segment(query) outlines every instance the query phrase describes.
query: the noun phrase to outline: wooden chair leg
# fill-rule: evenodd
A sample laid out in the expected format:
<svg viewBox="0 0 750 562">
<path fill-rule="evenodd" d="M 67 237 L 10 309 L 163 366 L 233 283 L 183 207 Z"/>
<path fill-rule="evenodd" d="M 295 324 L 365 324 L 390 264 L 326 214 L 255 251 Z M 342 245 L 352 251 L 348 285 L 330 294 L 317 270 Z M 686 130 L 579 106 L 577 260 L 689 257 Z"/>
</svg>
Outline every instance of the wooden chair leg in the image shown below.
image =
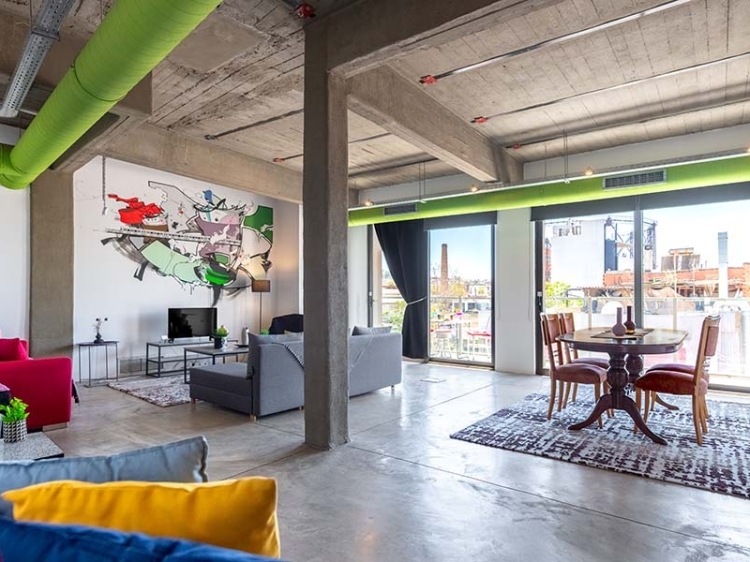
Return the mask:
<svg viewBox="0 0 750 562">
<path fill-rule="evenodd" d="M 651 407 L 651 401 L 652 395 L 651 391 L 646 390 L 644 393 L 644 414 L 643 416 L 644 422 L 647 422 Z"/>
<path fill-rule="evenodd" d="M 636 388 L 636 407 L 638 412 L 642 411 L 641 410 L 642 404 L 642 392 L 640 388 Z M 634 424 L 633 432 L 636 434 L 638 433 L 638 428 L 636 424 Z"/>
<path fill-rule="evenodd" d="M 603 384 L 604 394 L 609 394 L 611 390 L 609 383 L 606 380 Z M 613 418 L 615 415 L 615 410 L 613 409 L 609 409 L 608 408 L 607 413 L 608 418 Z"/>
<path fill-rule="evenodd" d="M 700 403 L 701 397 L 693 395 L 692 400 L 692 409 L 695 432 L 696 432 L 696 439 L 699 446 L 702 445 L 702 431 L 700 419 L 701 412 L 700 409 Z"/>
<path fill-rule="evenodd" d="M 703 434 L 708 433 L 707 420 L 707 408 L 705 399 L 705 395 L 700 397 L 701 421 L 702 430 Z"/>
<path fill-rule="evenodd" d="M 552 414 L 554 407 L 556 395 L 557 381 L 551 378 L 550 381 L 550 398 L 548 410 L 547 415 L 547 419 L 550 420 L 552 416 Z"/>
<path fill-rule="evenodd" d="M 573 389 L 572 402 L 575 402 L 577 398 L 578 384 L 579 383 L 574 383 L 573 385 Z"/>
<path fill-rule="evenodd" d="M 598 383 L 594 385 L 595 397 L 595 399 L 597 403 L 601 397 L 601 384 Z M 597 421 L 600 429 L 603 427 L 603 424 L 601 416 L 599 416 Z"/>
<path fill-rule="evenodd" d="M 566 408 L 568 403 L 571 390 L 572 384 L 568 382 L 569 383 L 565 383 L 565 390 L 562 408 Z"/>
<path fill-rule="evenodd" d="M 564 393 L 564 389 L 565 383 L 564 384 L 562 380 L 558 382 L 558 394 L 559 392 L 558 399 L 557 410 L 559 413 L 562 409 L 562 405 Z"/>
</svg>

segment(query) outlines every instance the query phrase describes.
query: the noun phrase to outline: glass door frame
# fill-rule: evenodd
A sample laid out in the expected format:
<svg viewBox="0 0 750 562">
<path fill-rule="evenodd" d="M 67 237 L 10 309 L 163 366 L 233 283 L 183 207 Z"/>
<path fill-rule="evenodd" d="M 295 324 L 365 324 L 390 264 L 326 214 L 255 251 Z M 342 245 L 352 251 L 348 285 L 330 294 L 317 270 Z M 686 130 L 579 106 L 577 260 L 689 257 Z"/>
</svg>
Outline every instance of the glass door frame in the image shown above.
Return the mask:
<svg viewBox="0 0 750 562">
<path fill-rule="evenodd" d="M 608 214 L 633 213 L 634 227 L 634 314 L 636 324 L 643 325 L 643 246 L 644 236 L 643 219 L 644 211 L 680 207 L 696 206 L 737 201 L 750 201 L 750 181 L 730 184 L 696 188 L 575 203 L 532 208 L 531 220 L 534 224 L 535 260 L 535 286 L 537 318 L 539 313 L 543 312 L 544 298 L 544 222 L 550 220 Z M 539 322 L 536 321 L 536 374 L 546 374 L 543 368 L 543 355 L 544 351 Z M 748 393 L 750 389 L 744 387 L 710 384 L 711 389 Z"/>
<path fill-rule="evenodd" d="M 470 215 L 455 217 L 447 217 L 443 220 L 425 221 L 425 228 L 428 232 L 428 254 L 429 252 L 432 230 L 438 230 L 454 228 L 463 228 L 475 226 L 490 226 L 490 251 L 491 257 L 490 294 L 491 318 L 490 316 L 491 336 L 489 344 L 490 350 L 490 362 L 484 362 L 447 358 L 438 358 L 430 356 L 431 347 L 429 338 L 428 341 L 428 362 L 443 363 L 476 367 L 484 367 L 494 369 L 495 361 L 496 314 L 495 307 L 495 290 L 496 232 L 497 228 L 496 221 L 497 213 L 483 213 L 479 215 Z M 430 326 L 431 302 L 431 283 L 428 283 L 428 294 L 427 321 Z M 428 330 L 428 338 L 431 337 Z"/>
</svg>

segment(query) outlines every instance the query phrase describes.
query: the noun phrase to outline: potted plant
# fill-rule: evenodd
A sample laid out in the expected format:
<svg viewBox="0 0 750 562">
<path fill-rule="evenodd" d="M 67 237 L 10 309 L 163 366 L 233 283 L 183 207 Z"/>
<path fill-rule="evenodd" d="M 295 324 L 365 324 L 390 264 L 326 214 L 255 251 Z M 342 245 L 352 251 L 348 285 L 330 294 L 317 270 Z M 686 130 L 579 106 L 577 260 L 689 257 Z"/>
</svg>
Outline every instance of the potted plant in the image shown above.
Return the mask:
<svg viewBox="0 0 750 562">
<path fill-rule="evenodd" d="M 0 405 L 0 417 L 2 418 L 3 436 L 5 442 L 10 443 L 21 441 L 25 439 L 27 434 L 27 429 L 26 420 L 29 415 L 27 411 L 28 405 L 18 398 L 12 398 L 8 405 Z"/>
<path fill-rule="evenodd" d="M 214 349 L 220 349 L 226 347 L 228 332 L 227 328 L 223 324 L 216 329 L 214 336 Z"/>
</svg>

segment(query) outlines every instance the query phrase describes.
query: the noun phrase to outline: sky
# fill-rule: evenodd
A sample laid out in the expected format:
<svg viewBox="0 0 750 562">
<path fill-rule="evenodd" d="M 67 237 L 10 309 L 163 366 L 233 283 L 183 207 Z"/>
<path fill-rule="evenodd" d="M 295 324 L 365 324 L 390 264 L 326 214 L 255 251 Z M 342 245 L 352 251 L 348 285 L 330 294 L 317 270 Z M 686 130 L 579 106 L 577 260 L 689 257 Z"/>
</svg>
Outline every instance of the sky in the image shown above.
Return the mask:
<svg viewBox="0 0 750 562">
<path fill-rule="evenodd" d="M 467 280 L 491 280 L 492 258 L 492 226 L 486 225 L 471 227 L 435 230 L 430 230 L 430 266 L 435 275 L 439 276 L 441 260 L 441 247 L 443 243 L 448 243 L 448 255 L 449 277 L 457 276 Z"/>
</svg>

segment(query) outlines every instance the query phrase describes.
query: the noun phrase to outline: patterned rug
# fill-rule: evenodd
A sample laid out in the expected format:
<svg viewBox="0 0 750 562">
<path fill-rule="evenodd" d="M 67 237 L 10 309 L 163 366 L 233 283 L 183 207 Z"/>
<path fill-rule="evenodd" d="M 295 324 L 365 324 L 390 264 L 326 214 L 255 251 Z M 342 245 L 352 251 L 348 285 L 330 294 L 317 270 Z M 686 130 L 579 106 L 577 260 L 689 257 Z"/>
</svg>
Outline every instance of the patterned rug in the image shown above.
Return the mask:
<svg viewBox="0 0 750 562">
<path fill-rule="evenodd" d="M 452 435 L 454 439 L 586 465 L 744 497 L 750 499 L 750 404 L 711 400 L 707 400 L 710 417 L 708 421 L 709 432 L 704 438 L 703 447 L 696 444 L 689 398 L 669 396 L 669 401 L 680 407 L 680 411 L 670 411 L 658 405 L 649 417 L 648 426 L 668 441 L 667 447 L 655 444 L 640 433 L 633 435 L 633 422 L 625 412 L 617 411 L 612 419 L 603 418 L 605 427 L 600 430 L 596 424 L 580 431 L 569 431 L 566 426 L 585 419 L 593 409 L 594 401 L 592 394 L 579 392 L 579 399 L 547 422 L 548 395 L 534 394 Z"/>
<path fill-rule="evenodd" d="M 108 386 L 114 389 L 131 395 L 161 407 L 166 407 L 189 403 L 190 401 L 189 390 L 189 385 L 183 383 L 182 376 L 140 380 L 127 382 L 109 383 Z"/>
</svg>

